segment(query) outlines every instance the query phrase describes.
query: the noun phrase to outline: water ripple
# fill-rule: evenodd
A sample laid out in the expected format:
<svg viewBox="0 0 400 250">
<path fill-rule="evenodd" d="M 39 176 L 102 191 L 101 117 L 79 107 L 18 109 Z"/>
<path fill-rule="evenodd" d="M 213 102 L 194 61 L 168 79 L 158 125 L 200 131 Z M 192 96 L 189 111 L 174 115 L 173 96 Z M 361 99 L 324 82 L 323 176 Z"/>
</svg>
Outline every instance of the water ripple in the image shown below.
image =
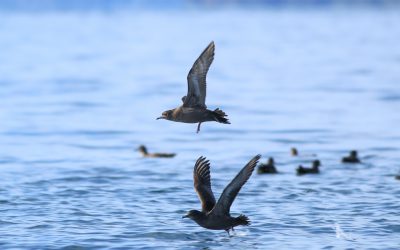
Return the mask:
<svg viewBox="0 0 400 250">
<path fill-rule="evenodd" d="M 3 13 L 0 25 L 0 53 L 4 62 L 0 70 L 1 121 L 0 126 L 0 249 L 327 249 L 398 249 L 400 182 L 393 177 L 400 173 L 398 100 L 399 32 L 395 32 L 400 16 L 388 10 L 300 10 L 232 10 L 172 12 L 153 11 L 92 13 Z M 212 183 L 216 198 L 242 167 L 257 153 L 263 153 L 263 162 L 274 156 L 280 175 L 253 175 L 236 198 L 231 209 L 233 215 L 246 214 L 253 224 L 248 227 L 238 227 L 230 238 L 224 231 L 205 230 L 183 216 L 189 209 L 202 209 L 193 186 L 193 165 L 200 155 L 210 158 Z M 196 125 L 154 120 L 162 111 L 177 106 L 186 91 L 187 71 L 205 42 L 206 38 L 216 42 L 216 56 L 207 78 L 207 103 L 210 108 L 219 107 L 228 114 L 232 124 L 203 123 L 201 133 L 195 134 Z M 322 161 L 321 174 L 311 176 L 295 176 L 295 169 L 300 164 L 308 166 L 317 158 Z M 176 152 L 176 157 L 168 159 L 144 158 L 134 150 L 141 144 L 148 145 L 150 152 Z M 363 164 L 341 164 L 340 159 L 352 149 L 358 149 Z M 290 147 L 297 147 L 300 153 L 296 158 L 290 155 Z"/>
</svg>

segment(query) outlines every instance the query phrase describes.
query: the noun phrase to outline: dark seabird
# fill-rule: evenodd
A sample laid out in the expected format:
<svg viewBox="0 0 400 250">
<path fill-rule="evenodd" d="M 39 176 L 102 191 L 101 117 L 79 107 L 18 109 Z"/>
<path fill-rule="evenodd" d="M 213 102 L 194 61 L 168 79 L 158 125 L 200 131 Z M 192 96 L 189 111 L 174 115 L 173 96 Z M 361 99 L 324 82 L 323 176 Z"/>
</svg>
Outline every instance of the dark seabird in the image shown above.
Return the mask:
<svg viewBox="0 0 400 250">
<path fill-rule="evenodd" d="M 141 145 L 137 150 L 141 153 L 143 157 L 158 158 L 171 158 L 175 156 L 177 154 L 173 153 L 148 153 L 147 148 L 143 145 Z"/>
<path fill-rule="evenodd" d="M 356 150 L 352 150 L 351 152 L 350 150 L 350 155 L 342 158 L 342 162 L 345 163 L 360 163 L 360 160 L 358 159 L 357 152 Z"/>
<path fill-rule="evenodd" d="M 400 175 L 396 175 L 398 176 L 395 176 L 395 179 L 400 180 Z"/>
<path fill-rule="evenodd" d="M 246 226 L 250 224 L 249 218 L 244 215 L 240 215 L 237 217 L 232 217 L 230 214 L 230 208 L 237 195 L 242 187 L 247 181 L 251 175 L 261 156 L 257 155 L 253 158 L 252 158 L 223 191 L 217 203 L 211 188 L 210 173 L 210 165 L 208 160 L 204 157 L 200 157 L 196 162 L 194 168 L 194 186 L 202 205 L 202 211 L 194 210 L 190 210 L 183 218 L 187 217 L 193 220 L 202 227 L 214 230 L 225 230 L 229 235 L 229 230 L 233 230 L 234 227 L 241 225 Z"/>
<path fill-rule="evenodd" d="M 269 161 L 265 164 L 260 164 L 258 167 L 258 174 L 273 174 L 277 173 L 277 171 L 274 163 L 274 159 L 271 157 L 267 160 Z"/>
<path fill-rule="evenodd" d="M 319 173 L 319 167 L 321 164 L 319 160 L 314 160 L 312 166 L 312 168 L 306 168 L 301 165 L 297 168 L 297 175 L 311 174 L 315 174 Z"/>
<path fill-rule="evenodd" d="M 161 116 L 156 119 L 164 119 L 177 122 L 190 123 L 198 123 L 197 130 L 197 134 L 200 130 L 200 126 L 202 122 L 213 121 L 226 124 L 230 124 L 226 114 L 218 108 L 213 111 L 208 109 L 205 103 L 206 95 L 206 76 L 210 66 L 214 58 L 214 51 L 215 47 L 214 42 L 211 42 L 195 62 L 190 71 L 187 77 L 188 87 L 188 91 L 186 96 L 182 97 L 183 104 L 175 109 L 164 111 Z"/>
</svg>

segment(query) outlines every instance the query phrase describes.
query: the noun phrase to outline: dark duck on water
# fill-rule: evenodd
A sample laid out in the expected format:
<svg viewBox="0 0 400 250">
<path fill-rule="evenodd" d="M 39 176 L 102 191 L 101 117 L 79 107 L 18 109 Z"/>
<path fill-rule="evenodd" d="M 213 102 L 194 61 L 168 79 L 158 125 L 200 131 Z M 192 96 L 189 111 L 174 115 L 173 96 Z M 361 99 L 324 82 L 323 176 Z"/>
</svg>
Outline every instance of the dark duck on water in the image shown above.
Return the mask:
<svg viewBox="0 0 400 250">
<path fill-rule="evenodd" d="M 229 230 L 233 230 L 237 226 L 241 225 L 246 226 L 250 224 L 249 218 L 244 215 L 240 215 L 237 217 L 232 217 L 230 214 L 230 208 L 240 190 L 250 177 L 261 156 L 257 155 L 250 160 L 223 191 L 217 203 L 211 188 L 210 173 L 210 165 L 208 160 L 204 157 L 200 157 L 196 162 L 194 168 L 194 186 L 202 205 L 202 211 L 195 210 L 191 210 L 182 218 L 189 218 L 193 220 L 202 227 L 214 230 L 225 230 L 229 235 Z"/>
<path fill-rule="evenodd" d="M 352 150 L 351 152 L 350 150 L 350 155 L 342 158 L 342 162 L 345 163 L 360 163 L 360 161 L 358 157 L 358 154 L 356 150 Z"/>
<path fill-rule="evenodd" d="M 173 153 L 148 153 L 147 148 L 143 145 L 141 145 L 137 150 L 141 153 L 143 157 L 156 158 L 171 158 L 175 156 L 177 154 Z"/>
<path fill-rule="evenodd" d="M 319 167 L 321 164 L 319 160 L 314 160 L 311 168 L 306 168 L 301 165 L 297 168 L 297 175 L 312 174 L 318 174 L 319 172 Z"/>
<path fill-rule="evenodd" d="M 218 108 L 213 111 L 208 109 L 205 103 L 206 95 L 206 76 L 210 66 L 214 58 L 214 54 L 215 46 L 212 41 L 195 62 L 190 71 L 187 77 L 188 87 L 187 95 L 182 98 L 183 104 L 175 109 L 164 111 L 161 116 L 156 119 L 163 119 L 177 122 L 188 123 L 198 123 L 197 130 L 197 134 L 200 130 L 200 126 L 202 122 L 213 121 L 226 124 L 230 124 L 226 114 Z"/>
<path fill-rule="evenodd" d="M 274 163 L 274 159 L 271 157 L 267 160 L 269 161 L 265 164 L 263 164 L 263 163 L 258 166 L 258 171 L 257 169 L 258 174 L 273 174 L 278 173 Z"/>
</svg>

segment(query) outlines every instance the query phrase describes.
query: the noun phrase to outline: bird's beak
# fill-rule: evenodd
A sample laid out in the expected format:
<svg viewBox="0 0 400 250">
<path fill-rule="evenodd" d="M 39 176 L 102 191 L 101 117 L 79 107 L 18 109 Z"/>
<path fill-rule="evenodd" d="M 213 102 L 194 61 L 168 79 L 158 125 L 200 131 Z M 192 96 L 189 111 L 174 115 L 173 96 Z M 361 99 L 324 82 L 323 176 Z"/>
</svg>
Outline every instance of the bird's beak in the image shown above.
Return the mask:
<svg viewBox="0 0 400 250">
<path fill-rule="evenodd" d="M 165 119 L 165 117 L 163 116 L 156 118 L 156 120 L 163 119 Z"/>
<path fill-rule="evenodd" d="M 186 215 L 183 215 L 182 218 L 188 218 L 188 217 L 187 213 Z"/>
</svg>

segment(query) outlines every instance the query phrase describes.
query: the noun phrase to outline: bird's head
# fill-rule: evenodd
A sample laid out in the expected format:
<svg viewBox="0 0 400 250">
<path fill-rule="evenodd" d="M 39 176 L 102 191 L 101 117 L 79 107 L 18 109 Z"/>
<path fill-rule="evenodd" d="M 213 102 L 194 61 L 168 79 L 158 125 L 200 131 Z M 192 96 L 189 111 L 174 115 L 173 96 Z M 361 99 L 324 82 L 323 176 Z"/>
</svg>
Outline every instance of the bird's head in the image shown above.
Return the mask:
<svg viewBox="0 0 400 250">
<path fill-rule="evenodd" d="M 319 160 L 314 160 L 313 162 L 313 166 L 312 164 L 313 168 L 319 168 L 317 167 L 321 166 L 321 164 Z"/>
<path fill-rule="evenodd" d="M 357 151 L 356 150 L 352 150 L 350 153 L 350 156 L 354 158 L 358 157 L 357 156 Z"/>
<path fill-rule="evenodd" d="M 273 165 L 274 165 L 274 160 L 271 156 L 268 160 L 268 164 Z"/>
<path fill-rule="evenodd" d="M 196 221 L 202 218 L 203 216 L 204 218 L 204 214 L 201 212 L 197 210 L 192 210 L 188 211 L 186 215 L 182 216 L 182 218 L 189 218 L 195 221 Z"/>
<path fill-rule="evenodd" d="M 147 149 L 144 145 L 140 145 L 137 149 L 138 151 L 144 154 L 147 154 Z"/>
<path fill-rule="evenodd" d="M 171 120 L 172 118 L 173 110 L 166 110 L 168 111 L 164 111 L 162 114 L 162 116 L 157 118 L 158 121 L 158 119 L 162 119 Z"/>
</svg>

